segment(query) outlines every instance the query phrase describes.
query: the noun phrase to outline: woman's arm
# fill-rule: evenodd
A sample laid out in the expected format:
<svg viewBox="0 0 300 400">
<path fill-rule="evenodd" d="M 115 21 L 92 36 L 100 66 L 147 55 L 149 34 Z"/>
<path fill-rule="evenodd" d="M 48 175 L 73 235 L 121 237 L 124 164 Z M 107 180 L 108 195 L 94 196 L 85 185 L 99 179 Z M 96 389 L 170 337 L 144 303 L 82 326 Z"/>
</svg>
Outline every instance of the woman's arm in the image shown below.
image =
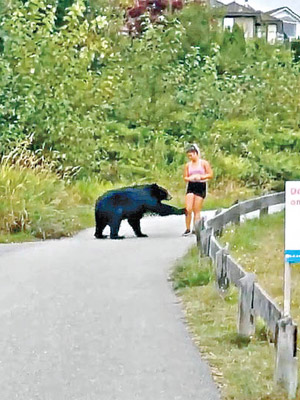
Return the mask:
<svg viewBox="0 0 300 400">
<path fill-rule="evenodd" d="M 183 176 L 183 179 L 187 182 L 189 181 L 188 172 L 188 164 L 185 164 Z"/>
<path fill-rule="evenodd" d="M 201 175 L 201 180 L 209 180 L 213 178 L 213 172 L 211 167 L 209 163 L 205 160 L 203 160 L 203 165 L 205 170 L 205 174 L 203 175 Z"/>
<path fill-rule="evenodd" d="M 194 180 L 193 178 L 188 176 L 188 164 L 186 164 L 184 168 L 184 172 L 183 177 L 186 182 L 189 182 Z"/>
</svg>

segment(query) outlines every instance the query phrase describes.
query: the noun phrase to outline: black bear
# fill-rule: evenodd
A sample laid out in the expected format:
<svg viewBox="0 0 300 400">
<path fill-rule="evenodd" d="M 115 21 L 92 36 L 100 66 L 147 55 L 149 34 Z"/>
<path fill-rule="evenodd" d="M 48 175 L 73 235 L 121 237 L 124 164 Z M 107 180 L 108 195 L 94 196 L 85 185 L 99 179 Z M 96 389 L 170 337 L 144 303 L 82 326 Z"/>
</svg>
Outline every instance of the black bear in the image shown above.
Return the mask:
<svg viewBox="0 0 300 400">
<path fill-rule="evenodd" d="M 146 212 L 156 213 L 162 216 L 177 214 L 184 214 L 185 209 L 180 209 L 161 203 L 162 200 L 169 200 L 171 197 L 167 190 L 155 184 L 150 184 L 146 185 L 130 187 L 109 191 L 96 200 L 95 211 L 96 228 L 95 235 L 96 238 L 105 238 L 103 231 L 106 226 L 110 225 L 110 239 L 120 239 L 124 237 L 118 235 L 120 224 L 123 219 L 127 219 L 137 237 L 148 237 L 141 232 L 140 221 L 143 216 Z"/>
</svg>

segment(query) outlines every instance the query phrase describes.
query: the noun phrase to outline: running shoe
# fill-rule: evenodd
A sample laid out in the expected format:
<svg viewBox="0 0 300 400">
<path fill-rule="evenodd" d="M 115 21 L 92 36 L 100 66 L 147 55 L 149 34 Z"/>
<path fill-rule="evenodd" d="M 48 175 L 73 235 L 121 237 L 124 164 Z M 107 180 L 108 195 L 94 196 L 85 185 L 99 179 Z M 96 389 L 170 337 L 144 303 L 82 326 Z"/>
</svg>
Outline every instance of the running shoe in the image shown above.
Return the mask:
<svg viewBox="0 0 300 400">
<path fill-rule="evenodd" d="M 187 236 L 191 235 L 191 232 L 188 228 L 183 234 L 182 236 Z"/>
</svg>

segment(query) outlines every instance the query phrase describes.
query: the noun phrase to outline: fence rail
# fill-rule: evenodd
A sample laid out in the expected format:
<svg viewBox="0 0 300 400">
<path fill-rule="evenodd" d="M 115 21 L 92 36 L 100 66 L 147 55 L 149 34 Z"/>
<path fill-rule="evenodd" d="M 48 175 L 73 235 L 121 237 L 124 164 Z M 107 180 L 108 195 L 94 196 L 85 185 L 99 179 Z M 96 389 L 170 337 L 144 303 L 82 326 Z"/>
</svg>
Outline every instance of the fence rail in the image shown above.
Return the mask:
<svg viewBox="0 0 300 400">
<path fill-rule="evenodd" d="M 213 228 L 216 231 L 220 230 L 229 223 L 234 223 L 238 221 L 242 215 L 259 210 L 263 213 L 267 212 L 268 207 L 284 203 L 284 192 L 273 194 L 267 195 L 257 198 L 238 203 L 220 213 L 213 218 L 207 221 L 207 227 Z"/>
<path fill-rule="evenodd" d="M 240 223 L 242 217 L 249 213 L 259 210 L 259 216 L 268 213 L 269 207 L 285 203 L 285 192 L 280 192 L 241 202 L 234 205 L 228 209 L 220 212 L 207 221 L 200 223 L 196 228 L 197 242 L 202 254 L 211 258 L 215 267 L 217 288 L 221 292 L 226 291 L 231 283 L 239 288 L 238 331 L 241 335 L 250 336 L 255 333 L 255 319 L 260 316 L 265 322 L 276 345 L 276 356 L 275 379 L 277 383 L 282 383 L 287 390 L 290 397 L 295 398 L 297 385 L 297 360 L 296 356 L 297 340 L 297 327 L 290 317 L 284 317 L 283 312 L 275 302 L 257 282 L 254 274 L 246 272 L 240 264 L 230 255 L 227 247 L 222 247 L 216 236 L 221 233 L 224 227 L 230 223 Z"/>
</svg>

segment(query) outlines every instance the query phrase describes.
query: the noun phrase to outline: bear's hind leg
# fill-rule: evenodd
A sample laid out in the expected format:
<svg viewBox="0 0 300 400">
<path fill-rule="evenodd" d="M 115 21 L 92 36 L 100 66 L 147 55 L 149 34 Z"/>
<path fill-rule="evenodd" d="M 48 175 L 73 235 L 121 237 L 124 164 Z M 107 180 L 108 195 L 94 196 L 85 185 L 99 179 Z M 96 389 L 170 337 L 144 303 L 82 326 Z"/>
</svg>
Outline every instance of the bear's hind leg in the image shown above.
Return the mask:
<svg viewBox="0 0 300 400">
<path fill-rule="evenodd" d="M 107 235 L 103 235 L 103 231 L 107 224 L 107 220 L 101 214 L 96 212 L 95 216 L 96 224 L 96 230 L 94 236 L 98 239 L 102 239 L 107 237 Z"/>
<path fill-rule="evenodd" d="M 140 217 L 135 217 L 131 218 L 128 218 L 128 222 L 133 229 L 134 232 L 137 237 L 148 237 L 147 235 L 142 233 L 141 231 L 140 224 Z"/>
</svg>

